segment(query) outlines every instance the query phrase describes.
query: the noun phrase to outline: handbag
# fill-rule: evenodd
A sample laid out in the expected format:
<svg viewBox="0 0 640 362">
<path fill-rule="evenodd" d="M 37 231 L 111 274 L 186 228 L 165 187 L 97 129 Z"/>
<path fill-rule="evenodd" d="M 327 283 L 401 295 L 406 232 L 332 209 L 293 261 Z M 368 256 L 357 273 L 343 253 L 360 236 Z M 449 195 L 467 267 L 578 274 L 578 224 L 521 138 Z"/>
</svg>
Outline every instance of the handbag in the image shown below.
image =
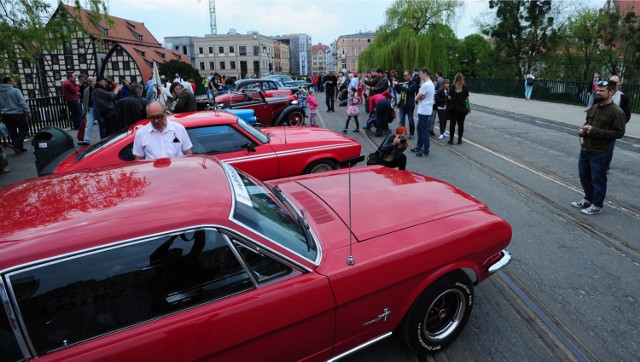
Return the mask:
<svg viewBox="0 0 640 362">
<path fill-rule="evenodd" d="M 376 152 L 370 153 L 367 157 L 367 165 L 375 165 L 379 163 L 380 159 L 380 155 L 379 150 L 374 151 Z"/>
<path fill-rule="evenodd" d="M 359 110 L 358 106 L 354 105 L 348 105 L 346 110 L 346 114 L 349 116 L 358 116 L 359 114 Z"/>
</svg>

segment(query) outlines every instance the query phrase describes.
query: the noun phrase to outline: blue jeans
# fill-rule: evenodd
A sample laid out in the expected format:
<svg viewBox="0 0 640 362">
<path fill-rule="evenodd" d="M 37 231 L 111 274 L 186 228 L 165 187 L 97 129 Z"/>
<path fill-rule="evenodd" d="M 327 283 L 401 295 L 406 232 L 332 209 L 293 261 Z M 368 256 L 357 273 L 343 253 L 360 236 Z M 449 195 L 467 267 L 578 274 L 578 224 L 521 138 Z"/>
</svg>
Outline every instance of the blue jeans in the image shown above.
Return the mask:
<svg viewBox="0 0 640 362">
<path fill-rule="evenodd" d="M 584 199 L 590 202 L 597 207 L 602 207 L 606 195 L 607 183 L 607 172 L 611 158 L 611 154 L 607 153 L 594 153 L 581 150 L 579 156 L 579 174 L 580 182 L 583 188 L 584 194 Z"/>
<path fill-rule="evenodd" d="M 531 95 L 533 90 L 533 85 L 526 85 L 525 83 L 525 99 L 529 100 L 531 99 Z"/>
<path fill-rule="evenodd" d="M 409 133 L 412 137 L 413 136 L 415 132 L 415 125 L 413 116 L 414 114 L 414 108 L 412 108 L 406 109 L 406 108 L 402 106 L 400 107 L 399 108 L 398 114 L 399 120 L 399 125 L 404 127 L 405 125 L 405 115 L 406 115 L 409 122 Z"/>
<path fill-rule="evenodd" d="M 430 121 L 431 115 L 426 115 L 418 114 L 418 124 L 417 128 L 418 134 L 417 148 L 426 154 L 429 154 L 430 143 L 429 130 Z"/>
<path fill-rule="evenodd" d="M 85 124 L 85 133 L 83 141 L 87 143 L 91 143 L 91 134 L 94 122 L 94 117 L 93 112 L 90 111 L 86 113 Z"/>
</svg>

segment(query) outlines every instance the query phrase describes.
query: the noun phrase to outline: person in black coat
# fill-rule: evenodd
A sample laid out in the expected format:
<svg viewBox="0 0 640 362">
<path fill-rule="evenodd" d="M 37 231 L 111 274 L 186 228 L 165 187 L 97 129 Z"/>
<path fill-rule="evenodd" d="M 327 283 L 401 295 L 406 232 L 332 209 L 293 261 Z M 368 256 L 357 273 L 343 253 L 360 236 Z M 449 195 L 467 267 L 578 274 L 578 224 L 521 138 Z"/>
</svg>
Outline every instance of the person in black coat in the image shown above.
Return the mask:
<svg viewBox="0 0 640 362">
<path fill-rule="evenodd" d="M 130 85 L 130 95 L 116 102 L 116 129 L 120 129 L 128 127 L 142 119 L 146 118 L 146 108 L 148 101 L 146 98 L 142 97 L 143 91 L 143 86 L 137 82 Z"/>
<path fill-rule="evenodd" d="M 412 77 L 412 72 L 407 69 L 404 73 L 404 83 L 397 83 L 393 86 L 399 95 L 397 104 L 399 111 L 399 125 L 405 127 L 405 115 L 409 122 L 409 139 L 414 138 L 415 128 L 414 116 L 416 91 L 418 86 Z"/>
</svg>

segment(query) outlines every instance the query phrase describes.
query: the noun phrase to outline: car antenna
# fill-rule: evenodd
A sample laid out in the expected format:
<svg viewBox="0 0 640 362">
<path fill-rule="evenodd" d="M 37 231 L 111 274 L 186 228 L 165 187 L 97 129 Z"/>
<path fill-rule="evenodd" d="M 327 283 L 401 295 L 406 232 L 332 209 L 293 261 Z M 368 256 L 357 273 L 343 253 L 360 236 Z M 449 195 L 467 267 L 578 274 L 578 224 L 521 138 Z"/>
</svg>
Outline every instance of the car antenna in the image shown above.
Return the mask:
<svg viewBox="0 0 640 362">
<path fill-rule="evenodd" d="M 349 222 L 349 255 L 347 261 L 347 265 L 354 265 L 355 261 L 352 252 L 352 208 L 351 185 L 351 163 L 349 163 L 348 168 L 348 190 Z"/>
</svg>

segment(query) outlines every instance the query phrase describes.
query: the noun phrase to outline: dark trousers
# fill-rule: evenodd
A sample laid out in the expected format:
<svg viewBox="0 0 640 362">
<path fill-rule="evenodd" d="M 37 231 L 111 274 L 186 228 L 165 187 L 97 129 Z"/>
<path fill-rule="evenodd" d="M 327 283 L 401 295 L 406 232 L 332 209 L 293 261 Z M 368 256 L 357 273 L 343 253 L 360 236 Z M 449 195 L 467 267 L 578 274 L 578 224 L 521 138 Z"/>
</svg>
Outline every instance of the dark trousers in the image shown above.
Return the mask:
<svg viewBox="0 0 640 362">
<path fill-rule="evenodd" d="M 355 121 L 356 126 L 356 130 L 357 129 L 361 128 L 359 126 L 358 116 L 348 116 L 347 120 L 346 121 L 344 129 L 347 130 L 351 119 L 353 117 Z"/>
<path fill-rule="evenodd" d="M 583 188 L 585 199 L 597 207 L 602 207 L 606 195 L 607 187 L 607 172 L 611 158 L 611 153 L 594 153 L 581 150 L 579 156 L 579 174 L 580 182 Z"/>
<path fill-rule="evenodd" d="M 444 134 L 446 131 L 446 121 L 447 123 L 446 114 L 447 113 L 446 109 L 438 109 L 437 111 L 439 123 L 439 126 L 440 134 Z"/>
<path fill-rule="evenodd" d="M 451 112 L 453 113 L 450 120 L 450 142 L 453 142 L 455 132 L 456 128 L 456 123 L 458 126 L 458 139 L 459 143 L 462 139 L 464 130 L 464 121 L 466 117 L 466 115 L 461 115 L 460 113 L 456 112 Z"/>
<path fill-rule="evenodd" d="M 69 109 L 70 114 L 73 127 L 73 129 L 79 129 L 82 119 L 82 108 L 81 104 L 79 100 L 71 101 L 73 100 L 67 100 L 67 104 Z"/>
<path fill-rule="evenodd" d="M 383 161 L 385 160 L 380 161 L 380 164 L 385 166 L 388 167 L 393 168 L 398 167 L 400 171 L 401 170 L 405 170 L 406 169 L 407 157 L 403 154 L 401 154 L 398 158 L 391 161 Z"/>
<path fill-rule="evenodd" d="M 335 87 L 326 87 L 326 91 L 325 95 L 326 99 L 326 104 L 329 112 L 334 110 L 335 95 L 336 91 Z"/>
<path fill-rule="evenodd" d="M 14 147 L 19 150 L 23 149 L 23 143 L 28 133 L 28 124 L 26 120 L 26 116 L 23 114 L 2 114 L 2 119 L 9 131 L 11 142 Z"/>
</svg>

